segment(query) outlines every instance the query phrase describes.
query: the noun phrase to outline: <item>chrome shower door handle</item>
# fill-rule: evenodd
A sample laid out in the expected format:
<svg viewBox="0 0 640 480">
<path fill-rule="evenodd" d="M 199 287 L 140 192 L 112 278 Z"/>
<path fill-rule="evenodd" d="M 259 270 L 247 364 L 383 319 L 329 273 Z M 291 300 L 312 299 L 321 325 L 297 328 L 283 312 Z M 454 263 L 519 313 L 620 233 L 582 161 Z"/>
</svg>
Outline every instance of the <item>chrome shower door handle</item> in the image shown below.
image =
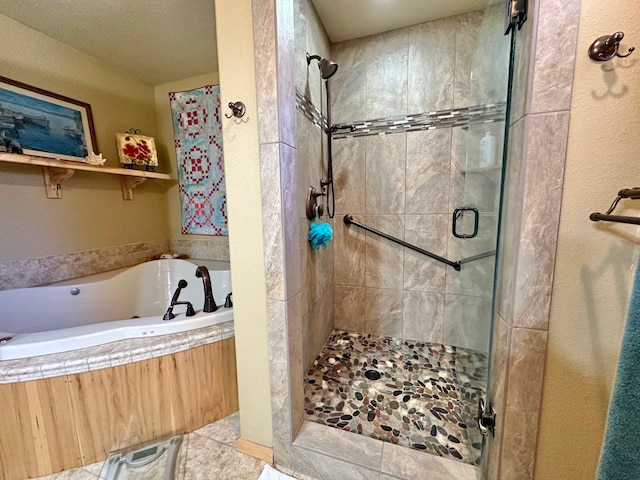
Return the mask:
<svg viewBox="0 0 640 480">
<path fill-rule="evenodd" d="M 452 222 L 452 233 L 454 237 L 464 239 L 470 239 L 476 237 L 478 233 L 479 225 L 479 213 L 477 209 L 473 207 L 460 207 L 462 208 L 457 208 L 453 211 Z M 464 213 L 468 211 L 472 212 L 474 215 L 474 227 L 473 232 L 469 234 L 463 233 L 459 233 L 457 224 L 460 219 L 464 217 Z"/>
</svg>

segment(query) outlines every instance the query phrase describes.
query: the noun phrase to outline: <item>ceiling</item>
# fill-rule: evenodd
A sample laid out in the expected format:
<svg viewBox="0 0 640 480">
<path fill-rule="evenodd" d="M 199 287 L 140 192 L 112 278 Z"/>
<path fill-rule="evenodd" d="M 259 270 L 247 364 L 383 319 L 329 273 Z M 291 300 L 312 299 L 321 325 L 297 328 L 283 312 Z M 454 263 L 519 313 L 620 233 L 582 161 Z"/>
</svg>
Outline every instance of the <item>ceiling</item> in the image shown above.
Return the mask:
<svg viewBox="0 0 640 480">
<path fill-rule="evenodd" d="M 503 0 L 331 0 L 311 0 L 332 43 L 348 40 L 426 22 L 483 8 L 489 3 L 497 3 Z"/>
<path fill-rule="evenodd" d="M 97 1 L 85 0 L 0 0 L 0 13 L 90 55 L 117 67 L 152 85 L 156 85 L 218 70 L 215 29 L 214 0 L 101 0 Z"/>
<path fill-rule="evenodd" d="M 218 70 L 215 28 L 214 0 L 98 0 L 0 0 L 0 13 L 105 62 L 113 65 L 152 85 L 157 85 Z M 500 0 L 312 0 L 331 41 L 336 42 L 374 34 L 478 9 Z"/>
</svg>

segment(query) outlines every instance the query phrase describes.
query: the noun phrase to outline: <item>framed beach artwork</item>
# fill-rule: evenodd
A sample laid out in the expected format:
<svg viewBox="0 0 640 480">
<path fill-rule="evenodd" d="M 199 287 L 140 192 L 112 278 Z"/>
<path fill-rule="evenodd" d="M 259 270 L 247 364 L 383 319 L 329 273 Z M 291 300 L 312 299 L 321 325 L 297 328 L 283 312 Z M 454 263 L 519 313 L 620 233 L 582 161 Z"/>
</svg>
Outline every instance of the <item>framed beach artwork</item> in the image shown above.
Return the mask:
<svg viewBox="0 0 640 480">
<path fill-rule="evenodd" d="M 72 161 L 85 162 L 87 155 L 97 151 L 91 108 L 89 104 L 0 76 L 0 152 L 18 153 Z"/>
</svg>

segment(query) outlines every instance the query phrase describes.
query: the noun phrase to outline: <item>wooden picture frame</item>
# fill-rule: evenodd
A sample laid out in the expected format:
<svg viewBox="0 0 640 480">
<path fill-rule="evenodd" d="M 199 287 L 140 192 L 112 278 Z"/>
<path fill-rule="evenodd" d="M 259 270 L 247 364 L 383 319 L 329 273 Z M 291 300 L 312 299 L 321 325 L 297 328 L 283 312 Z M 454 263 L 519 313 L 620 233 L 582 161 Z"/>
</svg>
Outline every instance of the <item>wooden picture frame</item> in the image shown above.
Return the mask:
<svg viewBox="0 0 640 480">
<path fill-rule="evenodd" d="M 97 146 L 90 104 L 0 76 L 0 152 L 19 153 L 36 156 L 83 162 L 90 153 L 97 153 Z"/>
</svg>

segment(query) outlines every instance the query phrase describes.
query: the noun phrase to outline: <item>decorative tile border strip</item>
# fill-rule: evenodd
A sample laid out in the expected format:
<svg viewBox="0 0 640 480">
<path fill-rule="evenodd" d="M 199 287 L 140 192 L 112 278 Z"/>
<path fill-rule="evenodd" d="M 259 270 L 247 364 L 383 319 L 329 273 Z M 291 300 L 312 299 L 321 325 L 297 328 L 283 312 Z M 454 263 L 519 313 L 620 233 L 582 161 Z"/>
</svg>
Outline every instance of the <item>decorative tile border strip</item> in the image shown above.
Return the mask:
<svg viewBox="0 0 640 480">
<path fill-rule="evenodd" d="M 132 266 L 149 260 L 168 251 L 169 243 L 167 239 L 161 240 L 129 244 L 79 252 L 20 260 L 0 262 L 0 290 L 38 286 Z"/>
<path fill-rule="evenodd" d="M 169 239 L 169 247 L 171 252 L 187 256 L 193 258 L 221 261 L 230 261 L 228 236 L 212 236 L 206 239 L 176 238 Z"/>
<path fill-rule="evenodd" d="M 170 252 L 187 255 L 192 258 L 229 261 L 228 237 L 214 237 L 206 240 L 178 239 L 168 239 L 115 246 L 51 256 L 0 262 L 0 290 L 39 286 L 133 266 L 157 258 L 160 254 Z"/>
<path fill-rule="evenodd" d="M 456 127 L 467 127 L 471 125 L 490 123 L 505 120 L 506 103 L 499 103 L 473 106 L 449 110 L 445 110 L 402 116 L 397 116 L 332 125 L 332 139 L 338 139 L 374 135 L 388 134 Z M 320 110 L 296 88 L 296 109 L 315 125 L 324 129 L 328 128 L 327 120 Z"/>
<path fill-rule="evenodd" d="M 333 132 L 332 139 L 338 139 L 374 135 L 388 134 L 456 127 L 466 127 L 477 124 L 491 123 L 505 120 L 506 103 L 497 103 L 456 109 L 416 114 L 412 115 L 391 117 L 348 123 L 337 124 L 332 126 Z"/>
<path fill-rule="evenodd" d="M 304 95 L 300 90 L 296 88 L 296 109 L 315 125 L 327 131 L 328 126 L 327 119 L 317 107 L 308 99 Z"/>
</svg>

